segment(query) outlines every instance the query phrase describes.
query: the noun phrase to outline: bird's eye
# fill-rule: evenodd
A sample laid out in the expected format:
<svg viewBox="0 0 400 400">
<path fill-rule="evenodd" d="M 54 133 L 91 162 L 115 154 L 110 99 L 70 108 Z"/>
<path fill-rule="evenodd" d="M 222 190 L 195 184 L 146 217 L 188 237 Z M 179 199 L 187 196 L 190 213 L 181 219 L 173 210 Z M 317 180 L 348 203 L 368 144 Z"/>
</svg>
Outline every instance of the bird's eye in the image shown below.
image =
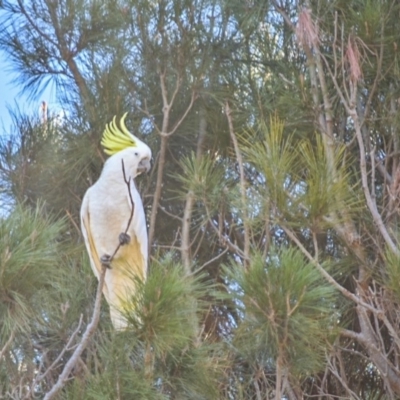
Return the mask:
<svg viewBox="0 0 400 400">
<path fill-rule="evenodd" d="M 135 155 L 138 156 L 138 152 L 135 152 Z"/>
</svg>

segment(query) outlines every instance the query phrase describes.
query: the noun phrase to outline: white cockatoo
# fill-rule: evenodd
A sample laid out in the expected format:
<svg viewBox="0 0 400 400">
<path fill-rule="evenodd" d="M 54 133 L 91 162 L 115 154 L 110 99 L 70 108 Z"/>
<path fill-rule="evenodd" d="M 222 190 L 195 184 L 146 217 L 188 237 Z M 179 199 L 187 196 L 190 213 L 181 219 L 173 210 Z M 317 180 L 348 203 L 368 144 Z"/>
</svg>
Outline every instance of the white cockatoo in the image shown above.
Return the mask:
<svg viewBox="0 0 400 400">
<path fill-rule="evenodd" d="M 143 281 L 147 278 L 148 241 L 145 215 L 140 195 L 135 186 L 134 178 L 143 172 L 148 172 L 152 155 L 149 147 L 127 130 L 124 122 L 127 112 L 121 119 L 118 127 L 115 116 L 111 123 L 106 126 L 101 143 L 106 153 L 111 156 L 105 163 L 100 177 L 95 184 L 88 189 L 83 199 L 81 209 L 81 226 L 92 269 L 98 279 L 103 265 L 107 267 L 103 292 L 110 307 L 111 319 L 113 325 L 116 330 L 126 329 L 127 322 L 123 315 L 129 304 L 129 300 L 134 293 L 138 278 Z"/>
</svg>

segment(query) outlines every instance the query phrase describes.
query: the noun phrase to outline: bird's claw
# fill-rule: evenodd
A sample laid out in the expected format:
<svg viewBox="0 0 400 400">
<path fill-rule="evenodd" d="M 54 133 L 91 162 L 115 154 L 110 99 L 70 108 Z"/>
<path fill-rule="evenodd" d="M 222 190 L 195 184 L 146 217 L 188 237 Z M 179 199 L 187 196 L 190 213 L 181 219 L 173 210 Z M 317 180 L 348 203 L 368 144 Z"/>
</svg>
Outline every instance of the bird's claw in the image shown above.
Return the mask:
<svg viewBox="0 0 400 400">
<path fill-rule="evenodd" d="M 129 243 L 131 239 L 129 235 L 128 234 L 123 232 L 124 233 L 120 233 L 119 238 L 119 242 L 121 246 L 125 245 Z"/>
<path fill-rule="evenodd" d="M 102 264 L 103 267 L 104 265 L 107 269 L 111 269 L 111 256 L 107 254 L 105 254 L 99 258 Z"/>
</svg>

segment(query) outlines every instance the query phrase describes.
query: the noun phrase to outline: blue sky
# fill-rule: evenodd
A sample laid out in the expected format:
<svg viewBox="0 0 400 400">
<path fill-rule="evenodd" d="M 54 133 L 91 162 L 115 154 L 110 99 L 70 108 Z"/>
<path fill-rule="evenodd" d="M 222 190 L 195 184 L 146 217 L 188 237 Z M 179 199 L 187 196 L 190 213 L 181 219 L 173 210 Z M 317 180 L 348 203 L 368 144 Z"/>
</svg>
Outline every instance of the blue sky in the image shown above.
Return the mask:
<svg viewBox="0 0 400 400">
<path fill-rule="evenodd" d="M 9 131 L 12 124 L 12 120 L 7 107 L 15 108 L 16 103 L 22 113 L 38 116 L 41 101 L 46 101 L 50 106 L 55 103 L 55 88 L 50 84 L 42 94 L 38 100 L 28 100 L 28 93 L 24 94 L 21 94 L 21 87 L 15 83 L 11 83 L 17 74 L 12 72 L 10 63 L 7 62 L 7 55 L 3 52 L 0 51 L 0 135 L 2 135 L 8 131 Z"/>
<path fill-rule="evenodd" d="M 3 130 L 7 130 L 11 124 L 11 119 L 6 105 L 13 106 L 18 99 L 17 95 L 19 90 L 15 85 L 11 84 L 12 76 L 9 72 L 6 72 L 7 66 L 4 54 L 0 52 L 0 119 L 1 133 L 3 133 Z M 24 99 L 20 97 L 19 101 L 25 103 Z"/>
</svg>

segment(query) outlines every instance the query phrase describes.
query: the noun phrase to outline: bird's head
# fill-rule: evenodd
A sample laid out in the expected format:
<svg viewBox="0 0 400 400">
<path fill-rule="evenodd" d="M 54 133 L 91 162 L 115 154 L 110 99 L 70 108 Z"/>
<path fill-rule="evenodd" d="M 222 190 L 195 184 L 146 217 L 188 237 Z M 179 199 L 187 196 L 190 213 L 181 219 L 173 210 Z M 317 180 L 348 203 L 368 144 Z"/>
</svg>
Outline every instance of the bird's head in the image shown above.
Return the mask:
<svg viewBox="0 0 400 400">
<path fill-rule="evenodd" d="M 133 178 L 142 173 L 150 171 L 151 165 L 151 160 L 152 156 L 151 149 L 146 144 L 129 132 L 125 125 L 125 120 L 127 113 L 122 116 L 118 126 L 116 122 L 116 117 L 108 124 L 106 126 L 101 143 L 104 149 L 105 153 L 111 156 L 107 163 L 113 159 L 116 161 L 119 159 L 124 161 L 124 167 L 130 170 L 128 172 Z"/>
</svg>

